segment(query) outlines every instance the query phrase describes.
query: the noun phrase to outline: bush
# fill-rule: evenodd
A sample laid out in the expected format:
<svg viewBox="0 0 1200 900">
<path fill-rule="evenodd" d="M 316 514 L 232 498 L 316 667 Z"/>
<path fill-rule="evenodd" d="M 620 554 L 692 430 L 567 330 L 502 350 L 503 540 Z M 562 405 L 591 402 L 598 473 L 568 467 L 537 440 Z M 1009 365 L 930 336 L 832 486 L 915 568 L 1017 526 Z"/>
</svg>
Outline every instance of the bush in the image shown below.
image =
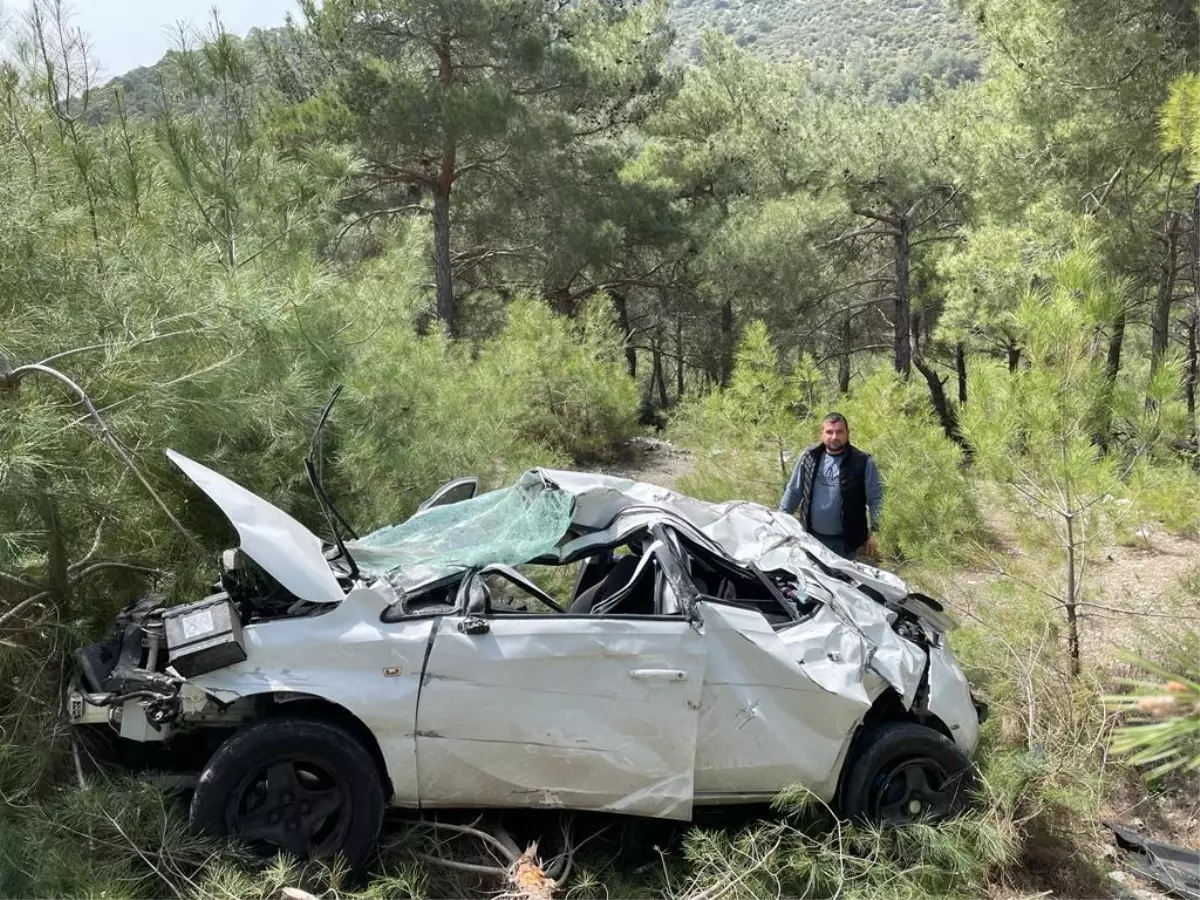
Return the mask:
<svg viewBox="0 0 1200 900">
<path fill-rule="evenodd" d="M 1200 532 L 1200 480 L 1186 462 L 1172 461 L 1153 462 L 1141 457 L 1132 468 L 1124 486 L 1124 496 L 1132 502 L 1133 509 L 1143 521 L 1147 519 L 1159 522 L 1167 531 L 1181 535 L 1197 536 Z"/>
<path fill-rule="evenodd" d="M 935 567 L 944 567 L 967 558 L 982 525 L 975 494 L 958 447 L 947 439 L 931 412 L 927 393 L 915 381 L 906 384 L 890 371 L 880 371 L 868 379 L 848 398 L 838 403 L 852 426 L 852 441 L 875 456 L 885 484 L 885 497 L 880 538 L 883 551 L 912 562 Z"/>
<path fill-rule="evenodd" d="M 802 444 L 805 424 L 793 411 L 801 399 L 797 383 L 781 375 L 778 356 L 761 321 L 749 326 L 735 353 L 735 365 L 729 388 L 684 401 L 669 425 L 672 439 L 695 451 L 695 471 L 680 479 L 680 489 L 699 498 L 718 502 L 734 498 L 747 499 L 774 507 L 790 475 L 789 456 Z"/>
<path fill-rule="evenodd" d="M 617 444 L 636 433 L 638 400 L 636 384 L 624 368 L 623 339 L 615 326 L 611 304 L 604 295 L 597 295 L 586 301 L 575 321 L 553 314 L 545 304 L 530 300 L 517 301 L 508 308 L 508 324 L 496 340 L 486 344 L 481 352 L 475 379 L 479 392 L 497 391 L 497 400 L 516 410 L 514 426 L 518 436 L 532 444 L 547 447 L 576 461 L 589 461 L 610 454 Z"/>
<path fill-rule="evenodd" d="M 623 368 L 622 345 L 606 302 L 599 298 L 586 303 L 577 321 L 555 316 L 545 304 L 525 298 L 510 305 L 507 325 L 496 338 L 482 343 L 474 360 L 468 347 L 447 341 L 440 332 L 422 337 L 407 325 L 380 332 L 349 366 L 347 403 L 335 417 L 338 481 L 354 493 L 355 520 L 371 527 L 400 520 L 441 483 L 468 473 L 480 477 L 486 487 L 495 487 L 532 465 L 563 465 L 600 456 L 637 430 L 637 387 Z"/>
</svg>

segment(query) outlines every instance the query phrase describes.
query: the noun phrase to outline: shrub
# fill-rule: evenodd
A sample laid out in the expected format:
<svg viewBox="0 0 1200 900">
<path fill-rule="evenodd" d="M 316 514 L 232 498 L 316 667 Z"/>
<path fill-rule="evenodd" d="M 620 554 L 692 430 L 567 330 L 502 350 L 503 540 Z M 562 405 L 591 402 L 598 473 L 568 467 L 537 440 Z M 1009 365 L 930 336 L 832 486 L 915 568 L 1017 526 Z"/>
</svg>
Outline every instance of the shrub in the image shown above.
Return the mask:
<svg viewBox="0 0 1200 900">
<path fill-rule="evenodd" d="M 475 360 L 467 347 L 449 342 L 439 332 L 422 337 L 410 327 L 391 327 L 363 347 L 348 369 L 348 403 L 336 416 L 338 480 L 354 491 L 359 520 L 374 526 L 399 520 L 443 481 L 472 473 L 492 488 L 532 465 L 558 465 L 595 458 L 636 431 L 637 392 L 621 361 L 622 347 L 606 303 L 597 297 L 585 305 L 577 321 L 556 316 L 542 303 L 526 299 L 511 304 L 507 325 L 496 338 L 482 343 Z"/>
<path fill-rule="evenodd" d="M 496 399 L 516 411 L 514 426 L 518 435 L 532 444 L 548 447 L 577 461 L 588 461 L 609 454 L 616 444 L 636 433 L 638 398 L 636 384 L 624 368 L 623 340 L 615 326 L 611 304 L 604 295 L 596 295 L 585 302 L 575 321 L 554 315 L 546 304 L 526 299 L 514 302 L 508 310 L 508 324 L 496 340 L 485 344 L 473 379 L 481 395 L 496 391 Z"/>
</svg>

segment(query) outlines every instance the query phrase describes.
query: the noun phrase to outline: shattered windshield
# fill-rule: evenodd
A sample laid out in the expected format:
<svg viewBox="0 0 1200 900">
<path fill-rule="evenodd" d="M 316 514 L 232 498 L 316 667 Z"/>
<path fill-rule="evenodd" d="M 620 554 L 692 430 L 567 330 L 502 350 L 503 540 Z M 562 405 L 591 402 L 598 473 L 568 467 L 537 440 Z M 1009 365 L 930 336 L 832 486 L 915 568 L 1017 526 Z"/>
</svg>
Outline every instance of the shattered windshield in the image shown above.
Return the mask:
<svg viewBox="0 0 1200 900">
<path fill-rule="evenodd" d="M 423 579 L 465 568 L 497 563 L 516 566 L 552 550 L 566 532 L 573 516 L 573 496 L 536 478 L 525 476 L 513 486 L 486 493 L 474 498 L 430 509 L 402 523 L 380 529 L 346 546 L 362 572 L 369 576 L 384 576 L 400 568 L 419 567 Z"/>
</svg>

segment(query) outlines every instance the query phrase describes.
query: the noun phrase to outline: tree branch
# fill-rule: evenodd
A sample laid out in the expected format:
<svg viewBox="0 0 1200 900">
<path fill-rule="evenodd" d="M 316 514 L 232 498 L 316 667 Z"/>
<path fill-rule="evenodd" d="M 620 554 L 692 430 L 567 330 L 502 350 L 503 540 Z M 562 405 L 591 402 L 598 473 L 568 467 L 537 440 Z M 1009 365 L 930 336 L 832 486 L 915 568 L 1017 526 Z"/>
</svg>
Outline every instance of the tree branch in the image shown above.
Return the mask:
<svg viewBox="0 0 1200 900">
<path fill-rule="evenodd" d="M 195 547 L 200 548 L 200 542 L 182 525 L 136 466 L 99 413 L 86 392 L 66 375 L 53 368 L 39 364 L 30 364 L 16 369 L 4 376 L 0 374 L 0 389 L 9 383 L 14 384 L 35 372 L 50 376 L 64 384 L 80 399 L 99 428 L 102 437 L 140 482 L 172 524 Z"/>
<path fill-rule="evenodd" d="M 41 585 L 20 576 L 15 575 L 0 571 L 0 579 L 14 585 L 27 589 L 36 591 L 41 589 Z"/>
<path fill-rule="evenodd" d="M 950 193 L 944 202 L 928 216 L 912 227 L 912 231 L 916 231 L 933 220 L 949 205 L 953 202 L 960 192 L 960 188 L 956 186 L 951 189 Z M 915 211 L 916 205 L 915 203 L 909 214 Z"/>
<path fill-rule="evenodd" d="M 879 213 L 863 208 L 856 207 L 851 210 L 857 215 L 877 221 L 891 227 L 882 233 L 891 234 L 896 234 L 899 230 L 899 220 L 895 217 Z"/>
<path fill-rule="evenodd" d="M 51 591 L 44 591 L 33 595 L 18 603 L 13 607 L 0 615 L 0 625 L 2 625 L 7 621 L 15 616 L 33 603 L 51 596 Z"/>
</svg>

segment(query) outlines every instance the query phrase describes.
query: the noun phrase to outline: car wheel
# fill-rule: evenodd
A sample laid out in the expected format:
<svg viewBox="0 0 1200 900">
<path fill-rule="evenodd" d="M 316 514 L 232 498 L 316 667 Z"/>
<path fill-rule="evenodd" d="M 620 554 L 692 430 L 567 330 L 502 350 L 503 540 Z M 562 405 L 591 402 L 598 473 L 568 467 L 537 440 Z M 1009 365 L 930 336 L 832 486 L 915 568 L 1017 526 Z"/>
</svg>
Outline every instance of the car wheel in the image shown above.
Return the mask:
<svg viewBox="0 0 1200 900">
<path fill-rule="evenodd" d="M 844 777 L 840 805 L 842 814 L 851 819 L 875 823 L 884 822 L 899 825 L 920 821 L 936 821 L 961 813 L 967 806 L 976 783 L 976 774 L 970 758 L 948 738 L 928 726 L 910 722 L 893 722 L 872 727 L 860 736 Z"/>
<path fill-rule="evenodd" d="M 208 835 L 238 837 L 263 856 L 283 850 L 300 859 L 342 857 L 354 868 L 366 862 L 377 840 L 383 814 L 384 792 L 379 772 L 370 754 L 352 734 L 335 724 L 318 720 L 281 718 L 261 720 L 234 734 L 216 751 L 201 774 L 191 802 L 190 819 L 193 828 Z"/>
</svg>

